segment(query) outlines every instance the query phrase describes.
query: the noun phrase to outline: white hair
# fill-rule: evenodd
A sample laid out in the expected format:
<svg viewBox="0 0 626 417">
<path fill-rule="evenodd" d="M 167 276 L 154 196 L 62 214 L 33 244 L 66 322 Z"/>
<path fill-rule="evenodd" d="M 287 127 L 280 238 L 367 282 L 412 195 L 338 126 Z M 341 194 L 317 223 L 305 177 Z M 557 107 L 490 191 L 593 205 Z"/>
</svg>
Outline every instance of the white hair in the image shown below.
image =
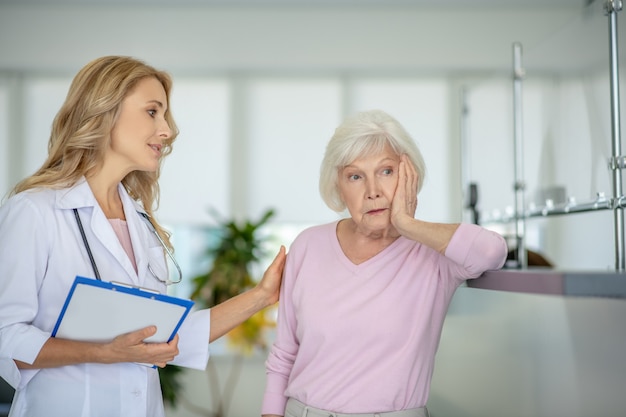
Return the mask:
<svg viewBox="0 0 626 417">
<path fill-rule="evenodd" d="M 406 154 L 418 173 L 417 193 L 421 190 L 426 172 L 426 167 L 421 152 L 412 138 L 398 121 L 386 113 L 380 110 L 371 110 L 358 113 L 346 119 L 337 129 L 327 145 L 320 171 L 319 188 L 321 196 L 328 207 L 337 212 L 343 211 L 346 207 L 340 195 L 338 188 L 338 177 L 339 171 L 359 158 L 379 153 L 383 150 L 387 143 L 397 155 Z"/>
</svg>

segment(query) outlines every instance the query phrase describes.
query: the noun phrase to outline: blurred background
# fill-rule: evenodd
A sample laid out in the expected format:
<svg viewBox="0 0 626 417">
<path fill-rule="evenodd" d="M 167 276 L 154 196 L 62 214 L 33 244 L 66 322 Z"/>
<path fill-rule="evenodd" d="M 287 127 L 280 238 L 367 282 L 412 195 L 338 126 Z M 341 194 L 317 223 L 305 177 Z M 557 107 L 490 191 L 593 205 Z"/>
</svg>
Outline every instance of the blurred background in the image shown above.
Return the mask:
<svg viewBox="0 0 626 417">
<path fill-rule="evenodd" d="M 303 228 L 339 218 L 322 203 L 317 187 L 319 167 L 327 141 L 346 114 L 379 107 L 397 118 L 413 136 L 424 154 L 428 170 L 416 217 L 443 222 L 474 221 L 468 207 L 468 185 L 475 184 L 481 224 L 505 235 L 514 250 L 514 223 L 504 220 L 514 211 L 513 43 L 521 44 L 523 68 L 523 155 L 527 204 L 594 201 L 599 195 L 612 196 L 609 55 L 609 20 L 604 8 L 618 2 L 589 0 L 0 0 L 0 195 L 4 196 L 18 180 L 38 169 L 45 157 L 51 124 L 75 73 L 90 60 L 105 55 L 131 55 L 171 74 L 174 79 L 171 107 L 181 132 L 162 172 L 159 218 L 171 232 L 186 281 L 172 289 L 173 295 L 188 296 L 193 278 L 211 263 L 204 255 L 218 225 L 210 209 L 237 221 L 260 218 L 270 207 L 277 213 L 261 232 L 267 239 L 257 273 L 258 277 L 281 243 L 287 246 Z M 456 293 L 444 328 L 429 406 L 434 416 L 622 416 L 626 413 L 624 348 L 626 339 L 624 300 L 532 295 L 462 288 Z M 609 271 L 615 268 L 614 222 L 611 210 L 533 219 L 526 223 L 526 244 L 558 269 L 573 271 Z M 246 357 L 227 416 L 258 415 L 263 388 L 265 350 Z M 212 409 L 206 373 L 185 370 L 183 380 L 187 404 L 167 408 L 171 417 L 206 415 L 192 405 Z M 232 352 L 218 341 L 212 360 L 224 379 L 231 369 Z M 618 39 L 623 40 L 622 25 L 618 25 Z"/>
</svg>

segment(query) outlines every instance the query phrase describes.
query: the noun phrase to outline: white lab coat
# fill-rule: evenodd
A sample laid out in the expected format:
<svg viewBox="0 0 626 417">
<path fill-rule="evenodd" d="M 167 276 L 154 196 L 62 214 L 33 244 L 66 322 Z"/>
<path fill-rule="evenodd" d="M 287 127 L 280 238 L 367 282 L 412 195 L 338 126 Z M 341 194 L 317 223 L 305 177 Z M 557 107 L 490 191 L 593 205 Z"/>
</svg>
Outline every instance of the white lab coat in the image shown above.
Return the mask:
<svg viewBox="0 0 626 417">
<path fill-rule="evenodd" d="M 127 193 L 120 183 L 119 189 L 137 264 L 137 273 L 107 219 L 98 204 L 87 182 L 83 179 L 72 188 L 59 190 L 40 189 L 23 192 L 10 198 L 0 209 L 0 376 L 17 389 L 10 417 L 42 416 L 127 417 L 158 417 L 164 415 L 163 405 L 157 369 L 132 363 L 110 364 L 84 364 L 37 370 L 19 370 L 13 359 L 29 363 L 35 360 L 42 346 L 50 336 L 71 284 L 77 275 L 95 277 L 72 209 L 77 208 L 99 271 L 103 281 L 120 281 L 165 292 L 165 285 L 153 277 L 148 268 L 148 263 L 159 276 L 166 277 L 166 265 L 161 245 L 137 211 L 144 211 Z M 198 369 L 205 369 L 209 354 L 210 310 L 191 313 L 180 328 L 179 354 L 173 363 Z"/>
</svg>

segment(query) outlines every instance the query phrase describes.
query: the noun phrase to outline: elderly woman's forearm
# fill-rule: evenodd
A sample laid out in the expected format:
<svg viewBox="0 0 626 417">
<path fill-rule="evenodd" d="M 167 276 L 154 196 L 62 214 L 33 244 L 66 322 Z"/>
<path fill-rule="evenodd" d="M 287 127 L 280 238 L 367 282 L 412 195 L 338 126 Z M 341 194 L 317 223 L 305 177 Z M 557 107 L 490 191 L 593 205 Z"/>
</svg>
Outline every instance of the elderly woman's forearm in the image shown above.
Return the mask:
<svg viewBox="0 0 626 417">
<path fill-rule="evenodd" d="M 433 223 L 411 218 L 407 218 L 400 225 L 396 225 L 398 232 L 407 238 L 421 243 L 443 254 L 444 254 L 449 243 L 459 226 L 459 223 Z"/>
</svg>

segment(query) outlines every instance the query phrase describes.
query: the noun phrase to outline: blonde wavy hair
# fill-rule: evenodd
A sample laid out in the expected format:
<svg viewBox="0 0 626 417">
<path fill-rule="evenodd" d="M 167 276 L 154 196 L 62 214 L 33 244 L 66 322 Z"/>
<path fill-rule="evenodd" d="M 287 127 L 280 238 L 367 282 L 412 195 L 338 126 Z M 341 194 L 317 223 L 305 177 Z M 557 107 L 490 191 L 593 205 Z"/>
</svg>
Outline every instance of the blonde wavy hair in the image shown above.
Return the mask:
<svg viewBox="0 0 626 417">
<path fill-rule="evenodd" d="M 179 133 L 169 108 L 172 80 L 169 74 L 158 70 L 134 58 L 121 56 L 105 56 L 92 61 L 82 68 L 73 79 L 64 103 L 54 119 L 48 146 L 48 157 L 41 167 L 32 175 L 19 182 L 11 191 L 10 196 L 26 190 L 40 187 L 60 189 L 72 186 L 84 176 L 88 177 L 99 170 L 102 166 L 106 149 L 110 146 L 112 130 L 119 116 L 122 102 L 140 80 L 153 76 L 163 85 L 167 99 L 167 110 L 165 118 L 172 133 L 170 137 L 164 140 L 160 163 L 172 150 L 172 144 Z M 170 234 L 157 223 L 153 216 L 153 211 L 158 207 L 160 190 L 158 182 L 161 164 L 155 172 L 134 171 L 128 174 L 121 182 L 131 197 L 140 203 L 151 218 L 155 229 L 171 250 Z"/>
</svg>

